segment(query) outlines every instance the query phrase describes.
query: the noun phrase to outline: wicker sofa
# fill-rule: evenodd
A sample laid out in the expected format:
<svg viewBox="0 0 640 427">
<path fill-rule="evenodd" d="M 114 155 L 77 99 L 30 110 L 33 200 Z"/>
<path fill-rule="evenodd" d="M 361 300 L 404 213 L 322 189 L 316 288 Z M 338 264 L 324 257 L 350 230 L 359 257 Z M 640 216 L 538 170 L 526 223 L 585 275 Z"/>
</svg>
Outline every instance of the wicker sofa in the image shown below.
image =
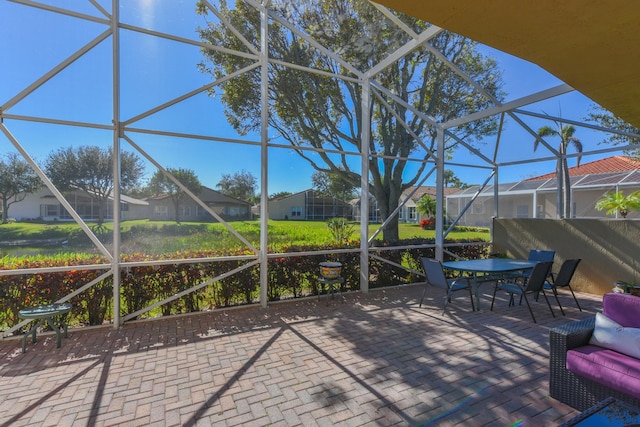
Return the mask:
<svg viewBox="0 0 640 427">
<path fill-rule="evenodd" d="M 610 396 L 640 407 L 640 381 L 638 370 L 640 360 L 614 351 L 610 349 L 592 345 L 590 341 L 596 324 L 596 316 L 578 322 L 574 322 L 554 328 L 550 333 L 550 396 L 576 409 L 582 411 Z M 618 323 L 627 328 L 640 328 L 640 298 L 626 294 L 611 294 L 603 296 L 603 312 L 605 316 L 616 318 Z M 586 378 L 571 371 L 575 369 L 575 363 L 567 367 L 567 353 L 573 349 L 572 360 L 577 356 L 586 358 L 591 373 L 595 373 L 601 380 Z M 617 319 L 615 311 L 622 312 L 622 320 Z M 587 358 L 595 356 L 598 361 L 594 363 Z"/>
</svg>

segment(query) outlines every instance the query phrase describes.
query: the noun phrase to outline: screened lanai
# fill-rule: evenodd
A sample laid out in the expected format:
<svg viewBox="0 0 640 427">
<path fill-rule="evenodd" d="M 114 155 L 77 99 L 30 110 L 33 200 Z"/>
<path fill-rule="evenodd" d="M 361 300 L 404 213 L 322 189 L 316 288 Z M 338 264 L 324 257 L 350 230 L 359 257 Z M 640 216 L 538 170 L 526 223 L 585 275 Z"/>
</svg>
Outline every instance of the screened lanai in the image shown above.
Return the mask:
<svg viewBox="0 0 640 427">
<path fill-rule="evenodd" d="M 575 125 L 584 136 L 583 160 L 629 148 L 598 144 L 614 131 L 582 121 L 594 100 L 633 123 L 637 115 L 625 98 L 638 90 L 621 74 L 604 79 L 616 85 L 595 87 L 572 77 L 574 55 L 558 72 L 543 61 L 541 67 L 528 61 L 545 55 L 525 56 L 479 35 L 475 46 L 447 29 L 474 37 L 438 14 L 464 16 L 454 10 L 405 9 L 399 2 L 381 2 L 416 17 L 371 2 L 335 2 L 342 7 L 326 7 L 331 2 L 243 1 L 229 3 L 206 1 L 196 3 L 88 0 L 84 2 L 8 1 L 0 5 L 0 44 L 5 66 L 0 68 L 0 153 L 14 153 L 29 165 L 41 184 L 81 229 L 72 237 L 85 243 L 80 255 L 62 255 L 54 262 L 41 264 L 4 257 L 0 277 L 9 287 L 27 282 L 40 301 L 49 298 L 59 302 L 83 299 L 89 313 L 101 312 L 103 317 L 82 319 L 89 324 L 107 321 L 118 327 L 127 321 L 147 316 L 213 308 L 233 300 L 232 291 L 253 304 L 298 295 L 297 281 L 313 282 L 318 262 L 336 256 L 347 265 L 352 287 L 366 293 L 375 278 L 377 287 L 404 278 L 417 281 L 421 271 L 403 262 L 403 251 L 432 247 L 437 258 L 452 251 L 444 242 L 451 225 L 437 220 L 435 242 L 417 245 L 399 240 L 395 217 L 405 201 L 398 197 L 405 186 L 436 185 L 437 218 L 443 218 L 445 169 L 481 188 L 499 188 L 500 182 L 527 167 L 553 168 L 559 156 L 575 160 L 577 153 L 559 153 L 556 141 L 537 137 L 539 127 L 561 123 Z M 275 232 L 280 224 L 269 221 L 269 198 L 276 193 L 294 193 L 308 189 L 314 172 L 336 173 L 352 185 L 360 196 L 360 219 L 354 238 L 329 249 L 278 241 Z M 72 164 L 70 155 L 89 145 L 108 155 L 91 168 L 108 171 L 101 198 L 95 184 L 86 192 L 113 206 L 105 225 L 87 221 L 74 208 L 65 194 L 80 187 L 80 169 L 54 166 Z M 260 210 L 253 224 L 228 219 L 233 208 L 206 200 L 182 177 L 195 175 L 201 185 L 215 190 L 223 179 L 245 171 L 257 178 L 253 202 Z M 143 220 L 150 220 L 148 228 L 124 220 L 122 197 L 148 200 L 150 184 L 175 195 L 174 204 L 150 208 Z M 193 247 L 179 218 L 188 212 L 206 212 L 221 228 L 208 232 L 223 247 Z M 369 198 L 386 199 L 382 224 L 369 224 Z M 453 86 L 448 99 L 426 96 L 432 76 L 435 82 Z M 2 336 L 12 334 L 25 324 L 14 322 L 16 301 L 25 304 L 24 294 L 18 294 L 10 311 L 11 325 Z M 51 293 L 51 284 L 82 270 L 82 278 Z M 176 224 L 153 222 L 154 214 L 175 210 Z M 492 15 L 492 11 L 467 10 L 470 15 Z M 590 73 L 593 84 L 606 73 Z M 552 64 L 562 64 L 558 55 L 549 57 Z M 38 210 L 43 201 L 27 198 Z M 397 70 L 408 73 L 400 85 Z M 39 212 L 25 222 L 39 223 Z M 566 14 L 587 8 L 574 5 Z M 63 228 L 66 221 L 58 221 L 52 227 Z M 212 301 L 204 305 L 202 292 Z M 306 264 L 303 274 L 294 267 Z M 624 66 L 611 67 L 622 74 Z"/>
</svg>

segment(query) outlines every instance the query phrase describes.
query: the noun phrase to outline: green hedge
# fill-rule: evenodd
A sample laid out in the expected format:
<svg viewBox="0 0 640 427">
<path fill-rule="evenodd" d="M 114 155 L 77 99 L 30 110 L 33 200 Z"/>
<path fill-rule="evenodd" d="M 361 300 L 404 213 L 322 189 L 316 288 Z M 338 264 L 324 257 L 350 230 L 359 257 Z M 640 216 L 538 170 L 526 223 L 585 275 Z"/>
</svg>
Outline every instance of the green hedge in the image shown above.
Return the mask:
<svg viewBox="0 0 640 427">
<path fill-rule="evenodd" d="M 53 302 L 73 292 L 101 275 L 107 270 L 82 270 L 81 265 L 102 264 L 107 261 L 99 256 L 75 254 L 46 257 L 5 259 L 1 268 L 7 270 L 77 265 L 79 269 L 63 272 L 0 276 L 0 329 L 5 329 L 19 323 L 18 310 L 23 307 Z M 140 310 L 217 276 L 246 264 L 247 260 L 225 260 L 219 261 L 132 267 L 123 268 L 121 272 L 121 311 L 123 316 Z M 345 290 L 358 290 L 360 286 L 360 253 L 344 253 L 270 258 L 268 270 L 268 297 L 270 301 L 322 294 L 325 290 L 319 287 L 319 263 L 325 261 L 337 261 L 343 264 L 341 276 L 345 279 Z M 254 303 L 259 300 L 260 266 L 253 266 L 143 314 L 142 317 L 162 316 Z M 113 280 L 109 277 L 71 299 L 74 307 L 67 322 L 72 325 L 99 325 L 111 319 L 113 300 L 112 290 Z M 424 279 L 401 268 L 370 258 L 369 262 L 370 288 L 410 283 Z M 379 256 L 421 272 L 420 257 L 434 257 L 433 248 L 395 250 L 371 251 Z M 242 252 L 193 251 L 167 255 L 167 259 L 216 257 L 247 254 Z M 488 246 L 461 246 L 453 248 L 458 256 L 469 259 L 487 257 Z M 280 249 L 284 253 L 332 250 L 330 246 L 300 246 Z M 140 254 L 127 254 L 122 257 L 122 262 L 136 262 L 152 260 L 147 256 Z M 415 239 L 402 241 L 402 245 L 419 245 L 432 244 L 433 240 Z M 352 242 L 351 247 L 356 250 L 359 246 Z"/>
</svg>

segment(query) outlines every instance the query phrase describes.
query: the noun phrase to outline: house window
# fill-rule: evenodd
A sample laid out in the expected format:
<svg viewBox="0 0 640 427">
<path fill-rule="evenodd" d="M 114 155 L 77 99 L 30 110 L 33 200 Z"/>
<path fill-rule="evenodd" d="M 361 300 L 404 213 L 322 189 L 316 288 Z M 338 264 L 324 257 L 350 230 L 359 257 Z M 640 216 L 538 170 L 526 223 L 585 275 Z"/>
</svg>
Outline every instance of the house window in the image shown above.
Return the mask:
<svg viewBox="0 0 640 427">
<path fill-rule="evenodd" d="M 156 217 L 163 216 L 168 216 L 168 206 L 164 205 L 159 205 L 154 207 L 154 216 L 158 216 Z"/>
<path fill-rule="evenodd" d="M 59 205 L 52 204 L 48 204 L 46 205 L 42 205 L 41 212 L 43 217 L 51 217 L 51 216 L 55 217 L 59 215 Z"/>
<path fill-rule="evenodd" d="M 180 212 L 180 216 L 184 217 L 187 216 L 191 216 L 191 206 L 182 206 Z"/>
<path fill-rule="evenodd" d="M 302 216 L 302 207 L 291 207 L 291 218 L 301 218 Z"/>
<path fill-rule="evenodd" d="M 409 206 L 408 211 L 409 220 L 416 220 L 416 207 L 410 207 Z"/>
<path fill-rule="evenodd" d="M 516 218 L 528 218 L 529 216 L 529 206 L 527 205 L 517 205 L 516 210 Z"/>
<path fill-rule="evenodd" d="M 544 205 L 540 204 L 538 204 L 536 210 L 536 218 L 545 218 L 546 215 L 545 214 Z"/>
</svg>

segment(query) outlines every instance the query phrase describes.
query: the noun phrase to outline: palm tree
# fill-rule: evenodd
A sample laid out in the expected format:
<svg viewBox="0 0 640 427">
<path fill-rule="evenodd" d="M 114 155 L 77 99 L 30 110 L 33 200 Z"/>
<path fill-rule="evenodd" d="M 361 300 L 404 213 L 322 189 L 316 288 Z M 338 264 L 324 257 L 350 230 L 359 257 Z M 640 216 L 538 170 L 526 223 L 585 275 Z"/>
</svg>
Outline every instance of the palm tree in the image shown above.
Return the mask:
<svg viewBox="0 0 640 427">
<path fill-rule="evenodd" d="M 422 214 L 429 218 L 434 218 L 436 214 L 436 201 L 428 195 L 424 195 L 423 197 L 416 202 L 416 209 Z"/>
<path fill-rule="evenodd" d="M 599 199 L 596 204 L 595 207 L 598 211 L 605 210 L 607 215 L 612 215 L 618 212 L 625 219 L 629 211 L 640 209 L 640 190 L 631 193 L 627 196 L 624 196 L 623 191 L 617 191 L 613 193 L 606 193 L 603 198 Z"/>
<path fill-rule="evenodd" d="M 567 159 L 565 155 L 569 144 L 572 144 L 579 154 L 577 157 L 577 166 L 579 166 L 580 160 L 580 153 L 582 153 L 582 144 L 580 140 L 574 136 L 576 130 L 574 126 L 570 125 L 562 125 L 561 123 L 554 121 L 557 127 L 557 129 L 548 126 L 544 126 L 539 129 L 537 134 L 541 138 L 552 136 L 559 136 L 561 141 L 559 149 L 559 156 L 556 169 L 557 173 L 557 180 L 564 190 L 563 197 L 563 209 L 562 214 L 564 218 L 571 218 L 571 194 L 569 169 Z M 541 139 L 537 138 L 534 142 L 534 150 L 535 152 Z"/>
</svg>

